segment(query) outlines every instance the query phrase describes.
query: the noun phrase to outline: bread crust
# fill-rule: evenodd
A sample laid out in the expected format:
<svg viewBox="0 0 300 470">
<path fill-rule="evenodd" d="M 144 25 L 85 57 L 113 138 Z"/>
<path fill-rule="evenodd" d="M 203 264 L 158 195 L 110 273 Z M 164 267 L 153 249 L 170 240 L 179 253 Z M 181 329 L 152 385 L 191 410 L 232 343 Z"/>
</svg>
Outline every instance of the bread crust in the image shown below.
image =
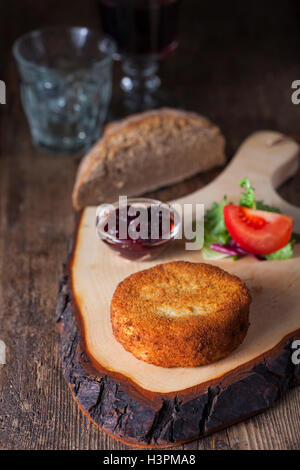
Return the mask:
<svg viewBox="0 0 300 470">
<path fill-rule="evenodd" d="M 101 140 L 97 142 L 94 146 L 82 160 L 79 166 L 73 191 L 73 203 L 75 210 L 90 205 L 95 205 L 105 202 L 112 202 L 118 198 L 119 194 L 125 194 L 129 196 L 137 195 L 154 190 L 160 187 L 181 181 L 201 171 L 205 171 L 226 162 L 224 151 L 225 141 L 218 127 L 213 124 L 207 119 L 194 113 L 165 108 L 160 110 L 150 111 L 131 116 L 121 121 L 108 125 Z"/>
<path fill-rule="evenodd" d="M 228 355 L 241 344 L 247 333 L 249 325 L 249 308 L 251 301 L 251 296 L 245 284 L 238 278 L 217 267 L 202 263 L 192 263 L 180 261 L 159 265 L 133 274 L 120 283 L 116 289 L 111 302 L 111 319 L 114 336 L 123 346 L 137 358 L 161 367 L 193 367 L 212 363 Z"/>
</svg>

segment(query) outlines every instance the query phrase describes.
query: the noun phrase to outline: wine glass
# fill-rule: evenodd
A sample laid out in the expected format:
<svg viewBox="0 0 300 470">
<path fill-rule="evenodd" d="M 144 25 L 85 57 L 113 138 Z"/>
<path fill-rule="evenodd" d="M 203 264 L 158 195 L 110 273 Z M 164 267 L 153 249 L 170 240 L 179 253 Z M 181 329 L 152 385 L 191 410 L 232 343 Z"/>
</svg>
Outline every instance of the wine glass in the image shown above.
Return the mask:
<svg viewBox="0 0 300 470">
<path fill-rule="evenodd" d="M 166 105 L 173 105 L 171 99 L 161 86 L 161 81 L 158 75 L 158 62 L 178 46 L 178 25 L 180 0 L 99 0 L 103 32 L 114 38 L 118 49 L 116 58 L 121 59 L 122 63 L 123 76 L 120 84 L 122 92 L 115 96 L 112 102 L 113 114 L 120 116 L 139 111 L 156 108 Z"/>
</svg>

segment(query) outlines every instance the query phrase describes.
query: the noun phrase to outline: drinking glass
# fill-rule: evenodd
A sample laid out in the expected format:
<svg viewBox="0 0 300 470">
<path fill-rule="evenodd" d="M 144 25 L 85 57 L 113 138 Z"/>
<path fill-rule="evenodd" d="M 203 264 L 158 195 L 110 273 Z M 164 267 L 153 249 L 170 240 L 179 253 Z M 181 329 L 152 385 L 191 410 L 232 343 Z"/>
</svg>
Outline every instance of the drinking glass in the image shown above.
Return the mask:
<svg viewBox="0 0 300 470">
<path fill-rule="evenodd" d="M 168 96 L 160 87 L 161 81 L 158 75 L 158 62 L 176 48 L 178 44 L 178 25 L 180 0 L 99 0 L 101 18 L 103 31 L 113 37 L 117 45 L 118 55 L 122 62 L 123 76 L 121 80 L 121 88 L 124 94 L 120 96 L 121 106 L 126 108 L 129 113 L 157 107 L 168 104 Z"/>
<path fill-rule="evenodd" d="M 112 57 L 116 49 L 113 40 L 85 27 L 51 27 L 30 32 L 18 39 L 13 46 L 13 53 L 17 63 L 21 81 L 21 96 L 24 109 L 28 119 L 34 143 L 38 146 L 55 153 L 70 153 L 82 151 L 89 147 L 99 137 L 106 114 L 111 95 L 111 79 Z"/>
</svg>

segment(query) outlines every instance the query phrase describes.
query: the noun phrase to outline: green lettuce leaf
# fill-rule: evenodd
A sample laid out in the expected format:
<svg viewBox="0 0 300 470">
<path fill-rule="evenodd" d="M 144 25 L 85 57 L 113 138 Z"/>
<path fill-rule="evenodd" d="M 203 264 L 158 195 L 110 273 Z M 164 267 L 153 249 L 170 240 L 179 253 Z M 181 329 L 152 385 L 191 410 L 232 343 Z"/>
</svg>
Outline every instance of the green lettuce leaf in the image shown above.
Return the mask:
<svg viewBox="0 0 300 470">
<path fill-rule="evenodd" d="M 280 213 L 280 210 L 277 208 L 266 204 L 262 201 L 256 201 L 255 198 L 255 191 L 249 179 L 248 178 L 244 178 L 239 182 L 240 188 L 241 186 L 244 190 L 245 191 L 241 194 L 240 201 L 240 206 L 248 207 L 248 208 L 267 211 L 269 212 L 273 212 Z"/>
<path fill-rule="evenodd" d="M 204 224 L 204 243 L 202 251 L 203 258 L 207 260 L 217 259 L 221 259 L 229 256 L 211 249 L 210 245 L 214 243 L 221 244 L 223 245 L 228 243 L 231 238 L 229 234 L 225 225 L 223 213 L 224 206 L 228 203 L 225 196 L 221 204 L 213 203 L 210 209 L 206 212 Z"/>
<path fill-rule="evenodd" d="M 263 210 L 263 211 L 279 213 L 281 212 L 280 209 L 264 204 L 263 201 L 256 201 L 256 209 L 259 210 Z"/>
<path fill-rule="evenodd" d="M 289 243 L 279 250 L 270 254 L 265 256 L 266 259 L 269 260 L 282 260 L 291 258 L 293 255 L 293 249 L 294 241 L 290 241 Z"/>
<path fill-rule="evenodd" d="M 223 200 L 219 205 L 217 203 L 213 203 L 211 208 L 206 212 L 204 226 L 204 244 L 208 244 L 217 243 L 226 244 L 231 238 L 229 234 L 225 225 L 223 213 L 224 206 L 228 203 L 225 196 Z"/>
<path fill-rule="evenodd" d="M 240 188 L 241 186 L 244 190 L 241 195 L 240 200 L 240 206 L 247 207 L 251 209 L 256 209 L 256 205 L 255 198 L 254 189 L 251 184 L 249 179 L 248 178 L 244 178 L 239 182 Z"/>
</svg>

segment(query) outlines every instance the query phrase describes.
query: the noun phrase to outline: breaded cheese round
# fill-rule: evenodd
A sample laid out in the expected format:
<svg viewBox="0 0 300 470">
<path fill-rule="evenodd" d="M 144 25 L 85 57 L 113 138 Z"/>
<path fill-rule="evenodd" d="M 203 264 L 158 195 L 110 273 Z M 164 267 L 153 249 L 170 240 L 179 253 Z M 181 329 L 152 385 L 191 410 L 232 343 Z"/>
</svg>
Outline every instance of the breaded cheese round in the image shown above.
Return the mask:
<svg viewBox="0 0 300 470">
<path fill-rule="evenodd" d="M 245 284 L 237 277 L 215 266 L 207 264 L 178 261 L 159 265 L 130 275 L 117 286 L 111 302 L 111 319 L 114 336 L 123 346 L 137 358 L 152 364 L 163 367 L 193 367 L 211 363 L 228 355 L 241 344 L 246 335 L 249 325 L 249 308 L 251 301 L 251 296 Z"/>
</svg>

